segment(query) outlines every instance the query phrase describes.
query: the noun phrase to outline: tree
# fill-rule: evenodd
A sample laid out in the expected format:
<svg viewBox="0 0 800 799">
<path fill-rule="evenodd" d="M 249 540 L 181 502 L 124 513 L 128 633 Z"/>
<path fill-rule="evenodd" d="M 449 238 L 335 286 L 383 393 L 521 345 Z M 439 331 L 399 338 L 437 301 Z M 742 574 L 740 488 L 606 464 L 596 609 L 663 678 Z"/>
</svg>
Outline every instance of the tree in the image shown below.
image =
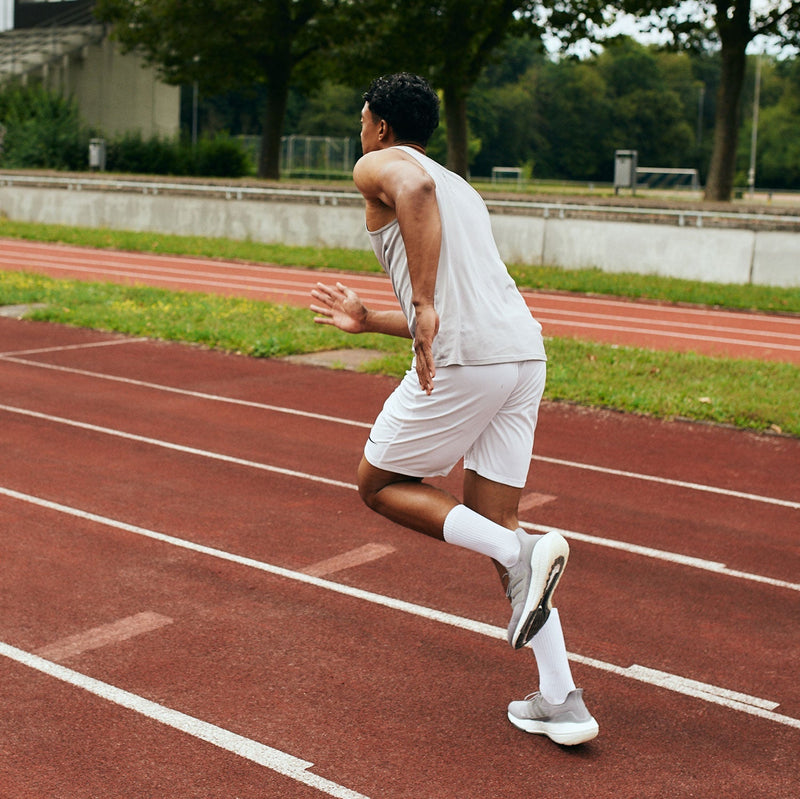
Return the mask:
<svg viewBox="0 0 800 799">
<path fill-rule="evenodd" d="M 331 48 L 333 35 L 342 35 L 338 13 L 343 0 L 136 0 L 97 0 L 95 14 L 98 19 L 113 24 L 113 34 L 126 52 L 135 49 L 141 52 L 147 62 L 156 66 L 165 81 L 172 84 L 189 84 L 196 82 L 207 92 L 219 92 L 261 84 L 265 87 L 262 114 L 262 140 L 258 168 L 258 176 L 275 179 L 279 178 L 280 142 L 290 83 L 294 76 L 310 87 L 323 78 L 324 70 L 318 67 L 325 52 Z"/>
<path fill-rule="evenodd" d="M 596 59 L 598 72 L 606 79 L 606 94 L 611 122 L 611 132 L 607 154 L 616 149 L 628 149 L 634 141 L 639 152 L 640 163 L 661 167 L 684 167 L 686 155 L 693 150 L 693 132 L 686 120 L 684 106 L 678 94 L 666 84 L 662 66 L 654 49 L 646 47 L 628 37 L 617 37 Z"/>
<path fill-rule="evenodd" d="M 772 37 L 784 44 L 800 45 L 800 2 L 785 0 L 760 3 L 755 9 L 751 0 L 716 0 L 709 2 L 677 3 L 673 0 L 626 0 L 621 5 L 622 9 L 639 17 L 658 15 L 650 27 L 668 33 L 677 47 L 697 48 L 719 47 L 721 70 L 716 106 L 713 145 L 705 192 L 706 200 L 729 201 L 732 195 L 741 113 L 741 100 L 745 74 L 747 47 L 754 38 L 761 35 Z"/>
<path fill-rule="evenodd" d="M 470 96 L 470 123 L 482 140 L 481 152 L 472 165 L 477 174 L 488 175 L 492 165 L 532 165 L 536 177 L 610 182 L 613 172 L 613 150 L 635 147 L 640 153 L 640 162 L 656 167 L 687 166 L 687 158 L 694 156 L 697 112 L 697 87 L 693 77 L 691 59 L 687 54 L 664 53 L 625 37 L 617 37 L 600 54 L 584 58 L 569 57 L 557 59 L 537 58 L 529 61 L 522 75 L 509 74 L 494 67 L 487 68 Z M 507 54 L 515 53 L 521 42 L 511 39 L 502 49 L 504 66 Z M 683 95 L 690 87 L 694 89 L 690 97 Z"/>
<path fill-rule="evenodd" d="M 483 69 L 509 34 L 539 33 L 536 15 L 539 7 L 535 0 L 483 0 L 479 3 L 469 0 L 374 0 L 359 5 L 358 13 L 369 22 L 362 35 L 351 40 L 358 43 L 357 51 L 341 52 L 351 66 L 348 75 L 362 74 L 365 67 L 373 72 L 412 71 L 425 75 L 436 88 L 442 90 L 447 143 L 447 167 L 464 177 L 468 174 L 469 140 L 467 117 L 467 98 Z"/>
</svg>

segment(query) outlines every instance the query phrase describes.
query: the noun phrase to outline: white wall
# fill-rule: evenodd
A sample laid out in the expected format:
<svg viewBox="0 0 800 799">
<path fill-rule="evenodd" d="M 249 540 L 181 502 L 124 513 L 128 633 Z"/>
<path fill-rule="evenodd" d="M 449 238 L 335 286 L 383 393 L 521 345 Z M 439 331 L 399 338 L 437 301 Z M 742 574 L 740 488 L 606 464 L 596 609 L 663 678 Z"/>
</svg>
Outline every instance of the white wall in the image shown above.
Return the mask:
<svg viewBox="0 0 800 799">
<path fill-rule="evenodd" d="M 565 268 L 595 267 L 610 272 L 630 272 L 736 284 L 752 283 L 788 287 L 800 286 L 800 232 L 786 232 L 592 220 L 545 218 L 520 214 L 492 213 L 492 222 L 501 255 L 508 263 L 559 266 Z M 357 200 L 321 205 L 319 200 L 300 201 L 219 199 L 121 191 L 72 190 L 25 187 L 20 185 L 0 186 L 0 214 L 12 220 L 241 239 L 304 246 L 325 246 L 367 250 L 371 247 L 365 229 L 362 203 Z"/>
<path fill-rule="evenodd" d="M 14 0 L 0 0 L 0 32 L 14 29 Z"/>
</svg>

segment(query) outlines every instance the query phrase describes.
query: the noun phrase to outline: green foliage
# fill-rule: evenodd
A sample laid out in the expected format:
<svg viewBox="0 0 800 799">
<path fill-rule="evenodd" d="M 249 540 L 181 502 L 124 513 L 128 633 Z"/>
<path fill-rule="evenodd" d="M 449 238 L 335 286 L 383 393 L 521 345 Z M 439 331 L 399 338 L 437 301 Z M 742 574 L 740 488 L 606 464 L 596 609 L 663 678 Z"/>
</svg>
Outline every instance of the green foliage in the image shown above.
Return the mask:
<svg viewBox="0 0 800 799">
<path fill-rule="evenodd" d="M 362 93 L 358 90 L 328 80 L 308 96 L 296 121 L 293 133 L 312 136 L 353 137 L 358 135 L 360 110 L 363 105 Z"/>
<path fill-rule="evenodd" d="M 279 177 L 280 140 L 291 80 L 307 89 L 317 86 L 326 74 L 331 50 L 336 44 L 336 35 L 357 35 L 358 31 L 348 31 L 341 26 L 340 3 L 321 0 L 254 2 L 250 0 L 218 0 L 188 3 L 183 0 L 142 0 L 133 4 L 127 0 L 96 0 L 95 17 L 113 26 L 113 34 L 125 50 L 138 50 L 149 64 L 154 64 L 165 81 L 178 85 L 197 82 L 205 93 L 212 94 L 260 85 L 266 88 L 258 115 L 262 123 L 262 143 L 259 173 L 263 178 Z"/>
<path fill-rule="evenodd" d="M 470 119 L 473 130 L 483 141 L 483 150 L 471 165 L 473 174 L 488 175 L 493 165 L 520 165 L 532 161 L 536 166 L 536 178 L 610 181 L 613 175 L 613 153 L 615 149 L 638 149 L 640 164 L 665 167 L 696 167 L 694 122 L 696 114 L 696 81 L 692 81 L 692 66 L 688 55 L 664 54 L 623 37 L 613 40 L 603 52 L 585 59 L 531 60 L 531 64 L 523 75 L 506 74 L 507 83 L 492 84 L 497 71 L 489 69 L 471 98 Z"/>
<path fill-rule="evenodd" d="M 762 58 L 762 78 L 759 121 L 757 135 L 756 179 L 758 185 L 774 188 L 800 188 L 800 107 L 800 59 L 774 63 Z M 739 165 L 749 164 L 752 124 L 752 115 L 748 115 L 740 142 Z"/>
<path fill-rule="evenodd" d="M 9 168 L 79 169 L 87 167 L 89 135 L 81 123 L 76 103 L 70 98 L 64 98 L 37 85 L 25 87 L 10 84 L 0 94 L 0 120 L 6 129 L 0 159 L 0 165 Z"/>
<path fill-rule="evenodd" d="M 211 138 L 202 137 L 194 148 L 189 142 L 167 139 L 156 136 L 145 139 L 138 133 L 127 133 L 108 141 L 106 166 L 109 171 L 159 175 L 238 178 L 249 174 L 252 170 L 246 151 L 237 140 L 222 135 Z"/>
</svg>

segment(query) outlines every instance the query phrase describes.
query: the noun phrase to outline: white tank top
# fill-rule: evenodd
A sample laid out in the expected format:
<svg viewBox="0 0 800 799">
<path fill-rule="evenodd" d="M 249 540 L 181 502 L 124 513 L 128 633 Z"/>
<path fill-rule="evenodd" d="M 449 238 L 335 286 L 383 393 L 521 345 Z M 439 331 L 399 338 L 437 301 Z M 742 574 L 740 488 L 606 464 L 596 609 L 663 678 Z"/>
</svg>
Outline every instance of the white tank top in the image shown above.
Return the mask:
<svg viewBox="0 0 800 799">
<path fill-rule="evenodd" d="M 442 224 L 442 242 L 435 289 L 434 303 L 440 318 L 440 327 L 433 346 L 434 362 L 438 366 L 487 364 L 546 359 L 540 324 L 532 316 L 500 256 L 493 235 L 488 211 L 481 196 L 463 179 L 413 148 L 401 146 L 401 150 L 415 158 L 435 182 L 437 201 Z M 397 219 L 376 231 L 368 231 L 376 257 L 389 277 L 413 335 L 415 328 L 415 316 L 405 248 Z"/>
</svg>

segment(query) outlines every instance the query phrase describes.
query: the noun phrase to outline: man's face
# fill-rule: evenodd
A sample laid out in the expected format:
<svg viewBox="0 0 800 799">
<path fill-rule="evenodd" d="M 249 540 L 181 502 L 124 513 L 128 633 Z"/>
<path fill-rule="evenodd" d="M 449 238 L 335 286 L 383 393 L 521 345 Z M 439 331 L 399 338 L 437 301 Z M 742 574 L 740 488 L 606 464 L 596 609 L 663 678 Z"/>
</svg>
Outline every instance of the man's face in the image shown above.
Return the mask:
<svg viewBox="0 0 800 799">
<path fill-rule="evenodd" d="M 366 101 L 361 112 L 361 131 L 360 136 L 362 148 L 363 154 L 382 148 L 382 134 L 385 133 L 386 125 L 385 121 L 375 116 L 371 111 Z"/>
</svg>

